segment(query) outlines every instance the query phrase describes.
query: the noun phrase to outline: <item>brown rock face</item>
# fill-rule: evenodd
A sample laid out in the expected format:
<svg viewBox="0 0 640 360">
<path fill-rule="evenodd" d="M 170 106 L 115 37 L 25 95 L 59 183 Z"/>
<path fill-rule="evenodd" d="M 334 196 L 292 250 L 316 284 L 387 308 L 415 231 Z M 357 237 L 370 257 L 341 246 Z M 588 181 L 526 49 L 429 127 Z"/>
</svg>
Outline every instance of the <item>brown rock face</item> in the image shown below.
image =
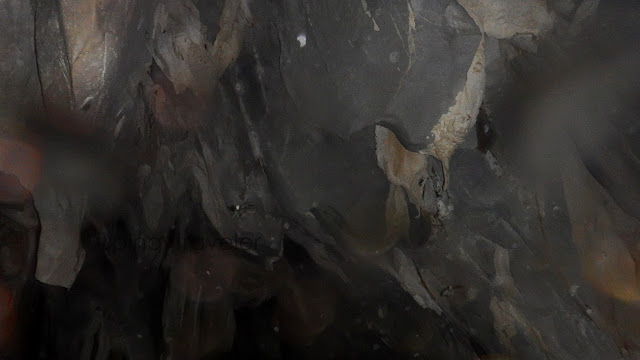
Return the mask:
<svg viewBox="0 0 640 360">
<path fill-rule="evenodd" d="M 37 246 L 38 218 L 33 206 L 33 202 L 29 193 L 19 182 L 17 177 L 0 172 L 0 355 L 19 357 L 29 353 L 25 347 L 28 343 L 27 334 L 32 330 L 30 325 L 31 315 L 29 308 L 33 303 L 33 286 Z"/>
</svg>

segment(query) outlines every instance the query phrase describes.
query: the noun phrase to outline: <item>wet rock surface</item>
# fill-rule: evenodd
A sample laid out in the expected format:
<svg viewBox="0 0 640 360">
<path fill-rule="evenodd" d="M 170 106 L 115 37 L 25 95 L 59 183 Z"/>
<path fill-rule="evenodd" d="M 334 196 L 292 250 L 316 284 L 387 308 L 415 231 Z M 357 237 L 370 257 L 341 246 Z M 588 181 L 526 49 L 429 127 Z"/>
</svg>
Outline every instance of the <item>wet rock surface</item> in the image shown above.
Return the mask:
<svg viewBox="0 0 640 360">
<path fill-rule="evenodd" d="M 414 359 L 636 359 L 640 354 L 640 284 L 639 280 L 640 182 L 638 103 L 640 84 L 637 21 L 640 9 L 633 1 L 561 0 L 554 1 L 348 0 L 332 3 L 320 1 L 175 0 L 5 1 L 0 4 L 0 285 L 0 359 L 217 359 L 221 358 L 316 359 L 335 358 Z"/>
</svg>

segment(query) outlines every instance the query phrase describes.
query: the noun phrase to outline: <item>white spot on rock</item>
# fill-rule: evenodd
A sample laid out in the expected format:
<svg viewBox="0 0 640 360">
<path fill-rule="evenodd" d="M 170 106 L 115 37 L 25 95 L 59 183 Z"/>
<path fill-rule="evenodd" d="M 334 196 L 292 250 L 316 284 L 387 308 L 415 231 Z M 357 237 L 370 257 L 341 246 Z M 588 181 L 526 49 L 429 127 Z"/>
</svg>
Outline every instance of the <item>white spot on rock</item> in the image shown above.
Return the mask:
<svg viewBox="0 0 640 360">
<path fill-rule="evenodd" d="M 575 285 L 575 284 L 570 287 L 570 292 L 571 296 L 574 296 L 574 298 L 577 294 L 578 288 L 579 290 L 579 285 Z"/>
<path fill-rule="evenodd" d="M 396 51 L 394 51 L 390 53 L 389 58 L 390 62 L 394 64 L 398 62 L 399 58 L 399 53 Z"/>
<path fill-rule="evenodd" d="M 299 44 L 300 48 L 304 47 L 306 45 L 307 39 L 305 34 L 304 33 L 300 33 L 296 38 Z"/>
</svg>

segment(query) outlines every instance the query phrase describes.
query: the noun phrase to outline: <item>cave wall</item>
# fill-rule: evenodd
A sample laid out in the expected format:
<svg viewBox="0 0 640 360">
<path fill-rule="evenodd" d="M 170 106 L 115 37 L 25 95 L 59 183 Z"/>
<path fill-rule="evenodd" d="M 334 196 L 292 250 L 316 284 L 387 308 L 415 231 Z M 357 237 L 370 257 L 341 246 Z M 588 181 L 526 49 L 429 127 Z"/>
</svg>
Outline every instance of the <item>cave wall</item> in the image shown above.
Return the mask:
<svg viewBox="0 0 640 360">
<path fill-rule="evenodd" d="M 640 290 L 637 267 L 640 209 L 637 108 L 638 66 L 636 19 L 638 6 L 629 1 L 451 0 L 372 1 L 120 0 L 8 0 L 0 4 L 0 166 L 1 242 L 8 250 L 0 258 L 0 351 L 14 358 L 107 359 L 193 359 L 247 356 L 275 358 L 343 357 L 469 359 L 634 359 L 640 356 L 638 325 Z"/>
</svg>

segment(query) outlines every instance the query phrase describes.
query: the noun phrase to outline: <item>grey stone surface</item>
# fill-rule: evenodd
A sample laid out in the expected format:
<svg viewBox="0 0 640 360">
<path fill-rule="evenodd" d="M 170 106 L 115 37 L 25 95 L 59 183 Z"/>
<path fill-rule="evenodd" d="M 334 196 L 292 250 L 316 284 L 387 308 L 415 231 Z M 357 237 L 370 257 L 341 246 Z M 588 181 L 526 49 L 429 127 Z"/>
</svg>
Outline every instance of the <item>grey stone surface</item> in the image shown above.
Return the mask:
<svg viewBox="0 0 640 360">
<path fill-rule="evenodd" d="M 0 224 L 11 222 L 26 230 L 26 274 L 18 284 L 0 276 L 0 319 L 20 319 L 14 340 L 7 341 L 0 322 L 0 357 L 21 348 L 33 358 L 85 359 L 328 358 L 523 359 L 635 359 L 640 349 L 640 289 L 637 267 L 640 228 L 638 90 L 637 20 L 640 10 L 633 2 L 557 1 L 347 0 L 343 1 L 279 0 L 27 1 L 5 0 L 0 6 L 0 169 L 17 177 L 0 176 Z M 27 282 L 37 289 L 21 309 L 10 308 L 3 295 L 21 290 Z M 0 251 L 0 270 L 14 274 L 15 259 Z"/>
</svg>

